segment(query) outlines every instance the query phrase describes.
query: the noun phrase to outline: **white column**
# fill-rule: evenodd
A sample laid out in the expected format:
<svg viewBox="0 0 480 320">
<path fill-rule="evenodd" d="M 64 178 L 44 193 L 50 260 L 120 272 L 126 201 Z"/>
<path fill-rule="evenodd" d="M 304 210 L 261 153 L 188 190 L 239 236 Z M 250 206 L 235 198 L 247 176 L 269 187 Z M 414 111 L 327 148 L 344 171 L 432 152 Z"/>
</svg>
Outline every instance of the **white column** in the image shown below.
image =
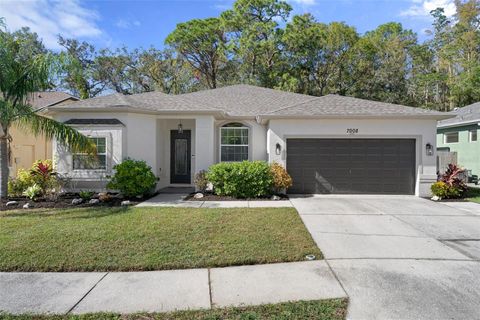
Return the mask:
<svg viewBox="0 0 480 320">
<path fill-rule="evenodd" d="M 200 116 L 195 119 L 195 165 L 194 172 L 196 173 L 202 170 L 207 170 L 214 162 L 215 156 L 215 139 L 214 132 L 215 134 L 214 118 L 211 116 Z"/>
</svg>

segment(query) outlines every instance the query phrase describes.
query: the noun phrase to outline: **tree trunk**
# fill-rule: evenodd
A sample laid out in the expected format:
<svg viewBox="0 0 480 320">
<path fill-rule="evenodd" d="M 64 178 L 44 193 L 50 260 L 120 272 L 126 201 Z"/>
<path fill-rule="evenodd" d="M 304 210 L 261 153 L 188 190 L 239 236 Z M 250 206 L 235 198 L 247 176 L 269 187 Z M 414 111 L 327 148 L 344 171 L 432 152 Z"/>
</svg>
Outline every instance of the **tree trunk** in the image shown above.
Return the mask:
<svg viewBox="0 0 480 320">
<path fill-rule="evenodd" d="M 8 166 L 8 146 L 7 148 L 8 143 L 7 139 L 5 136 L 1 136 L 3 137 L 0 137 L 0 199 L 6 199 L 7 197 L 9 169 Z"/>
</svg>

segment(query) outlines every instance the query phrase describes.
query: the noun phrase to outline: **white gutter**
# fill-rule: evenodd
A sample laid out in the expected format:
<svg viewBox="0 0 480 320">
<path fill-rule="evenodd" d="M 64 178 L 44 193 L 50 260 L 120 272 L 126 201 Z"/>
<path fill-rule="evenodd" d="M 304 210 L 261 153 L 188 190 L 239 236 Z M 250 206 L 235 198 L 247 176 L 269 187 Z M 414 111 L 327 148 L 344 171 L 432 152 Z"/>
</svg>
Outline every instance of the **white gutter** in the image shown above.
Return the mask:
<svg viewBox="0 0 480 320">
<path fill-rule="evenodd" d="M 256 117 L 258 123 L 264 123 L 269 120 L 280 119 L 321 119 L 419 119 L 419 120 L 423 119 L 440 120 L 447 119 L 455 117 L 455 116 L 443 114 L 419 114 L 415 115 L 411 114 L 385 114 L 381 115 L 361 114 L 327 114 L 323 115 L 260 115 Z"/>
<path fill-rule="evenodd" d="M 480 122 L 477 121 L 479 121 L 478 119 L 476 120 L 465 121 L 452 123 L 443 124 L 439 124 L 438 123 L 437 128 L 445 128 L 461 126 L 471 124 L 475 124 L 475 123 L 479 126 L 480 126 Z"/>
<path fill-rule="evenodd" d="M 120 105 L 116 106 L 97 108 L 79 107 L 77 108 L 67 107 L 62 107 L 46 108 L 45 112 L 54 114 L 58 112 L 117 112 L 133 113 L 148 114 L 208 114 L 215 115 L 221 117 L 225 117 L 227 116 L 225 112 L 217 110 L 178 110 L 172 109 L 154 110 L 137 108 L 133 108 L 126 106 Z"/>
</svg>

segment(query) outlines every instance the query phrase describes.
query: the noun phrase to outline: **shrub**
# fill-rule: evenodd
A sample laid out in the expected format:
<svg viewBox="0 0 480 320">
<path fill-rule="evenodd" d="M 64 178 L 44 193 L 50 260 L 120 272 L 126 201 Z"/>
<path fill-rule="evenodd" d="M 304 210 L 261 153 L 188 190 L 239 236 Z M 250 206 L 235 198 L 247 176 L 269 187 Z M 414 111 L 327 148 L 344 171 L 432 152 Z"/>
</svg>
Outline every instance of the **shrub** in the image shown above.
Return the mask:
<svg viewBox="0 0 480 320">
<path fill-rule="evenodd" d="M 292 186 L 293 182 L 291 177 L 288 173 L 283 166 L 275 162 L 273 162 L 270 167 L 271 172 L 273 181 L 273 187 L 274 189 L 277 193 L 284 189 L 287 189 Z"/>
<path fill-rule="evenodd" d="M 41 187 L 43 194 L 51 187 L 52 181 L 50 180 L 56 180 L 56 174 L 53 169 L 53 165 L 51 160 L 45 160 L 43 161 L 39 161 L 35 162 L 30 170 L 30 173 L 35 183 Z"/>
<path fill-rule="evenodd" d="M 80 198 L 81 198 L 85 201 L 89 201 L 93 196 L 95 193 L 93 191 L 83 190 L 79 192 L 79 194 Z"/>
<path fill-rule="evenodd" d="M 34 189 L 40 188 L 40 194 L 37 196 L 58 193 L 61 188 L 61 184 L 57 175 L 53 168 L 52 160 L 45 160 L 43 161 L 36 161 L 29 170 L 19 169 L 16 178 L 9 181 L 8 194 L 16 196 L 23 195 L 28 188 L 37 185 Z"/>
<path fill-rule="evenodd" d="M 195 176 L 194 182 L 197 189 L 198 190 L 202 192 L 205 192 L 208 186 L 207 172 L 204 170 L 200 170 Z"/>
<path fill-rule="evenodd" d="M 23 193 L 23 195 L 30 199 L 35 201 L 42 193 L 42 188 L 37 184 L 33 184 L 33 185 L 27 188 Z"/>
<path fill-rule="evenodd" d="M 448 186 L 445 182 L 441 181 L 436 181 L 438 182 L 433 183 L 431 187 L 431 191 L 433 195 L 438 197 L 442 199 L 447 197 L 448 195 L 448 191 L 449 187 Z"/>
<path fill-rule="evenodd" d="M 454 164 L 449 164 L 447 169 L 444 174 L 440 176 L 439 182 L 443 182 L 447 186 L 447 190 L 446 194 L 444 198 L 459 198 L 464 196 L 467 190 L 467 186 L 461 176 L 465 171 L 464 169 L 459 167 Z"/>
<path fill-rule="evenodd" d="M 17 170 L 17 174 L 16 178 L 10 179 L 8 183 L 8 194 L 12 196 L 21 196 L 25 192 L 27 188 L 34 185 L 35 183 L 34 179 L 29 170 L 21 169 Z"/>
<path fill-rule="evenodd" d="M 467 190 L 467 187 L 464 181 L 461 177 L 462 174 L 464 174 L 465 170 L 453 164 L 449 164 L 447 169 L 444 174 L 440 174 L 438 181 L 431 186 L 432 194 L 441 198 L 459 198 L 464 196 Z"/>
<path fill-rule="evenodd" d="M 273 182 L 271 171 L 269 166 L 266 162 L 260 161 L 245 161 L 241 162 L 225 162 L 216 164 L 210 167 L 206 177 L 212 184 L 214 188 L 214 192 L 218 195 L 231 196 L 239 198 L 252 198 L 270 195 Z"/>
<path fill-rule="evenodd" d="M 139 161 L 127 158 L 121 163 L 113 167 L 116 171 L 107 186 L 110 189 L 118 190 L 127 197 L 142 196 L 153 191 L 156 185 L 157 179 L 152 171 L 151 167 L 144 161 Z"/>
</svg>

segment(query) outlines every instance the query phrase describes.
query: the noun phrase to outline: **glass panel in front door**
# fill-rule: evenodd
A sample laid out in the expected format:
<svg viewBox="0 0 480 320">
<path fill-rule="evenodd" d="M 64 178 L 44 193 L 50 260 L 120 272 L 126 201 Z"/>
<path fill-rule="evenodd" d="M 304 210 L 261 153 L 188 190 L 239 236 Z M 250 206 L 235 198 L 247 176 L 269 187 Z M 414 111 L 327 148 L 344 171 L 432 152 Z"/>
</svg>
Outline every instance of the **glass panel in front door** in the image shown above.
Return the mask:
<svg viewBox="0 0 480 320">
<path fill-rule="evenodd" d="M 188 148 L 187 150 L 188 143 L 187 139 L 175 139 L 175 175 L 187 175 L 188 173 L 187 165 L 188 161 Z"/>
</svg>

